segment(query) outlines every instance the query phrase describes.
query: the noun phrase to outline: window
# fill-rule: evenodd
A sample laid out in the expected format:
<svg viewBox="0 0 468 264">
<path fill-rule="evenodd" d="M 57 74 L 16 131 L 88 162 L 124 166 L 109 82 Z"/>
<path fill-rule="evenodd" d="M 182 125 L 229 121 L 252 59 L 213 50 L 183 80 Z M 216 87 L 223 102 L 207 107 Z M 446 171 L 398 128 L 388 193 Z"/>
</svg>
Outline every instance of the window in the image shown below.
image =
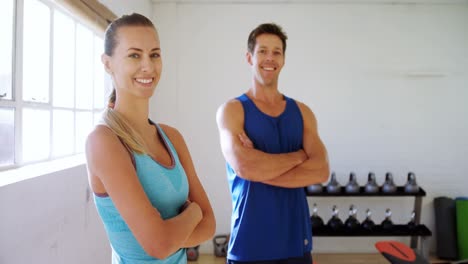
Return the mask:
<svg viewBox="0 0 468 264">
<path fill-rule="evenodd" d="M 99 119 L 100 114 L 105 105 L 105 95 L 109 93 L 110 81 L 99 59 L 104 49 L 101 35 L 72 16 L 53 1 L 45 0 L 1 0 L 0 5 L 0 34 L 2 38 L 0 45 L 0 115 L 0 170 L 71 155 L 83 152 L 86 136 Z"/>
<path fill-rule="evenodd" d="M 11 99 L 12 93 L 11 89 L 12 83 L 12 73 L 13 59 L 12 54 L 13 48 L 13 32 L 14 8 L 14 4 L 13 0 L 6 0 L 1 3 L 2 7 L 0 10 L 0 34 L 2 37 L 2 41 L 0 41 L 0 58 L 2 58 L 0 61 L 0 99 Z"/>
<path fill-rule="evenodd" d="M 13 64 L 14 22 L 14 0 L 5 0 L 0 3 L 0 35 L 3 37 L 0 43 L 0 102 L 12 100 L 13 88 Z M 10 104 L 0 104 L 0 167 L 14 163 L 15 147 L 15 108 Z"/>
</svg>

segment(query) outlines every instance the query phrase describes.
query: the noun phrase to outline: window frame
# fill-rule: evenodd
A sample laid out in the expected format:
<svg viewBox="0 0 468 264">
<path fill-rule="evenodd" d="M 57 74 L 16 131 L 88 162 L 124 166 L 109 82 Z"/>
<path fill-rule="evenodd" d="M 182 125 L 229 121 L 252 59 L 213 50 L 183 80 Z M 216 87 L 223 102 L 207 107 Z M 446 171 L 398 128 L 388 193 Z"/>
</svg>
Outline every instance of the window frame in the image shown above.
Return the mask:
<svg viewBox="0 0 468 264">
<path fill-rule="evenodd" d="M 9 108 L 14 110 L 14 145 L 13 164 L 8 164 L 0 165 L 0 173 L 6 171 L 22 167 L 27 165 L 50 161 L 77 155 L 82 155 L 83 152 L 78 149 L 75 143 L 77 140 L 77 120 L 76 116 L 78 112 L 89 112 L 92 118 L 90 126 L 96 126 L 95 115 L 102 112 L 103 108 L 96 108 L 95 103 L 96 92 L 95 81 L 97 66 L 94 59 L 91 66 L 93 74 L 92 78 L 91 107 L 90 109 L 86 109 L 78 108 L 76 102 L 76 83 L 77 31 L 78 25 L 82 26 L 91 31 L 92 35 L 93 58 L 100 55 L 95 52 L 103 51 L 103 47 L 98 49 L 96 43 L 96 38 L 103 40 L 103 31 L 87 23 L 82 16 L 74 16 L 64 7 L 51 0 L 33 0 L 40 2 L 46 6 L 50 11 L 49 16 L 50 21 L 49 26 L 49 76 L 48 93 L 49 99 L 47 103 L 27 101 L 23 99 L 23 61 L 24 43 L 23 39 L 24 33 L 24 14 L 25 0 L 13 0 L 13 9 L 12 54 L 11 99 L 0 99 L 0 108 Z M 54 78 L 54 21 L 56 12 L 59 12 L 73 20 L 75 40 L 74 41 L 74 68 L 73 93 L 73 107 L 54 106 L 53 100 Z M 49 115 L 49 149 L 47 158 L 30 161 L 24 161 L 23 148 L 23 109 L 27 108 L 47 110 Z M 54 110 L 68 110 L 73 112 L 73 148 L 70 154 L 54 155 L 54 143 L 53 139 L 54 127 Z M 110 91 L 110 78 L 103 69 L 102 71 L 104 84 L 103 91 L 104 100 Z M 104 108 L 106 102 L 102 102 Z"/>
</svg>

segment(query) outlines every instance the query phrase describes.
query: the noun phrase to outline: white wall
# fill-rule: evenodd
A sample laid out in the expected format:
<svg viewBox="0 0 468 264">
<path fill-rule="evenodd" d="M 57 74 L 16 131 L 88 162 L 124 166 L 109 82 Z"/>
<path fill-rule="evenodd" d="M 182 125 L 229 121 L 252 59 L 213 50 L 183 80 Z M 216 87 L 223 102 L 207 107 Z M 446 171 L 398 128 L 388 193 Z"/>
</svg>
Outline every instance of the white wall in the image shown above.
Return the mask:
<svg viewBox="0 0 468 264">
<path fill-rule="evenodd" d="M 392 171 L 397 184 L 404 185 L 408 171 L 415 171 L 419 184 L 429 193 L 423 202 L 422 222 L 434 230 L 432 199 L 443 194 L 452 197 L 467 194 L 466 188 L 468 184 L 466 158 L 468 154 L 468 108 L 464 103 L 468 97 L 468 30 L 468 2 L 453 4 L 361 4 L 295 3 L 266 4 L 224 3 L 187 1 L 168 3 L 154 3 L 153 15 L 161 37 L 164 63 L 163 76 L 154 100 L 152 116 L 158 120 L 176 126 L 186 138 L 198 172 L 215 210 L 217 221 L 217 233 L 229 233 L 231 207 L 223 160 L 218 141 L 215 114 L 217 106 L 249 89 L 250 71 L 244 58 L 248 33 L 258 24 L 272 21 L 282 25 L 289 36 L 286 64 L 280 79 L 280 91 L 308 104 L 316 114 L 319 124 L 319 131 L 328 149 L 332 170 L 336 171 L 340 182 L 345 185 L 350 171 L 357 172 L 359 183 L 364 184 L 369 170 L 376 173 L 380 185 L 386 171 Z M 363 219 L 365 208 L 371 208 L 376 223 L 383 220 L 385 207 L 393 208 L 393 220 L 397 223 L 407 223 L 414 202 L 411 198 L 367 199 L 309 199 L 319 203 L 320 213 L 327 221 L 331 214 L 331 206 L 336 203 L 341 211 L 341 217 L 345 220 L 350 202 L 358 206 L 359 219 Z M 382 238 L 314 238 L 315 252 L 375 252 L 373 242 Z"/>
<path fill-rule="evenodd" d="M 148 17 L 152 17 L 152 4 L 151 0 L 134 0 L 130 1 L 124 0 L 97 0 L 101 3 L 109 8 L 113 12 L 118 16 L 126 14 L 130 14 L 134 12 L 139 13 Z"/>
<path fill-rule="evenodd" d="M 110 248 L 106 238 L 103 226 L 98 217 L 88 186 L 85 166 L 81 165 L 72 168 L 16 183 L 0 187 L 0 264 L 18 264 L 37 263 L 44 264 L 110 263 Z"/>
</svg>

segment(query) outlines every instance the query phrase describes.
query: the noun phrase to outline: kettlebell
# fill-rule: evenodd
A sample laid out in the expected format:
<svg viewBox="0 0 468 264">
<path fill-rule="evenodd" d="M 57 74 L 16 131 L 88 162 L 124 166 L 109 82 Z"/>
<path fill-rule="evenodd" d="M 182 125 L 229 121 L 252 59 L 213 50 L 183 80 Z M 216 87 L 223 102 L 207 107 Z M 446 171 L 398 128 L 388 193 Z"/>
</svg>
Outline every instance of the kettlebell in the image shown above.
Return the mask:
<svg viewBox="0 0 468 264">
<path fill-rule="evenodd" d="M 366 185 L 365 186 L 365 192 L 368 193 L 376 193 L 379 191 L 379 187 L 376 182 L 375 174 L 373 172 L 369 172 L 368 177 L 368 181 Z"/>
<path fill-rule="evenodd" d="M 225 257 L 227 254 L 227 249 L 228 245 L 229 237 L 228 235 L 217 235 L 213 237 L 214 251 L 215 256 L 220 257 Z"/>
<path fill-rule="evenodd" d="M 313 210 L 312 208 L 313 213 L 311 217 L 311 222 L 312 230 L 322 227 L 324 224 L 323 220 L 320 216 L 319 217 L 317 212 L 318 210 L 316 205 L 314 202 L 313 206 Z"/>
<path fill-rule="evenodd" d="M 199 255 L 199 250 L 198 252 L 199 246 L 199 245 L 195 247 L 192 247 L 186 249 L 187 260 L 190 261 L 196 261 L 198 259 Z"/>
<path fill-rule="evenodd" d="M 396 192 L 396 187 L 393 180 L 393 176 L 391 172 L 387 172 L 386 175 L 385 181 L 382 187 L 382 191 L 385 193 L 392 193 Z"/>
<path fill-rule="evenodd" d="M 335 172 L 332 172 L 330 180 L 326 187 L 328 193 L 339 193 L 341 191 L 341 187 L 337 180 L 336 181 L 336 176 Z"/>
<path fill-rule="evenodd" d="M 346 219 L 345 224 L 346 230 L 351 231 L 355 230 L 359 228 L 360 224 L 356 217 L 357 211 L 357 209 L 353 206 L 355 205 L 351 205 L 349 209 L 349 217 Z"/>
<path fill-rule="evenodd" d="M 417 226 L 415 220 L 415 211 L 412 211 L 411 215 L 410 220 L 407 225 L 410 230 L 414 230 L 416 227 Z"/>
<path fill-rule="evenodd" d="M 407 182 L 405 185 L 405 192 L 408 193 L 415 193 L 419 192 L 419 187 L 416 182 L 415 174 L 413 172 L 409 172 L 407 178 Z"/>
<path fill-rule="evenodd" d="M 323 189 L 323 188 L 322 184 L 318 183 L 320 184 L 315 184 L 307 186 L 306 189 L 308 194 L 321 193 Z"/>
<path fill-rule="evenodd" d="M 361 226 L 366 230 L 370 231 L 374 228 L 375 224 L 371 218 L 371 213 L 370 209 L 367 209 L 366 212 L 366 219 L 362 222 Z"/>
<path fill-rule="evenodd" d="M 388 230 L 392 229 L 393 227 L 393 223 L 391 219 L 392 212 L 391 211 L 389 208 L 387 208 L 385 214 L 386 217 L 385 218 L 381 224 L 383 229 Z"/>
<path fill-rule="evenodd" d="M 334 230 L 338 230 L 342 228 L 343 227 L 343 223 L 339 217 L 338 216 L 338 210 L 335 204 L 332 209 L 332 216 L 330 220 L 328 221 L 327 226 Z"/>
<path fill-rule="evenodd" d="M 356 176 L 354 172 L 351 172 L 349 177 L 349 181 L 346 186 L 345 189 L 346 193 L 359 193 L 360 188 L 358 183 L 357 182 Z"/>
</svg>

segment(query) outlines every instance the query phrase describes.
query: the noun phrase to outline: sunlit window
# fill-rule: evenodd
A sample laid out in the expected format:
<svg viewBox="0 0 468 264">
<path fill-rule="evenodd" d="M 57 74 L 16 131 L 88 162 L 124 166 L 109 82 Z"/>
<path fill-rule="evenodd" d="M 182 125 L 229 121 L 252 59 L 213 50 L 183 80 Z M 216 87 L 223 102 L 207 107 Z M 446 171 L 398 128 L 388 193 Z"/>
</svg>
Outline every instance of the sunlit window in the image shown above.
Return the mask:
<svg viewBox="0 0 468 264">
<path fill-rule="evenodd" d="M 94 108 L 97 109 L 104 108 L 105 96 L 106 92 L 105 87 L 107 87 L 105 80 L 105 72 L 101 60 L 101 55 L 104 51 L 103 40 L 95 35 L 94 40 L 94 70 Z"/>
<path fill-rule="evenodd" d="M 93 36 L 92 32 L 83 26 L 77 24 L 76 41 L 76 54 L 77 52 L 76 61 L 76 98 L 75 103 L 77 108 L 84 109 L 92 109 L 93 105 L 93 101 L 89 100 L 93 95 L 93 62 L 94 64 L 93 55 Z"/>
<path fill-rule="evenodd" d="M 14 6 L 13 8 L 14 0 L 3 0 L 0 4 L 0 34 L 1 38 L 0 45 L 0 58 L 2 58 L 0 61 L 0 100 L 5 100 L 12 99 L 12 67 L 13 59 L 12 61 L 13 49 L 13 36 Z"/>
<path fill-rule="evenodd" d="M 57 5 L 57 1 L 47 0 L 0 0 L 0 34 L 2 38 L 0 42 L 0 122 L 0 171 L 31 163 L 50 160 L 83 152 L 86 137 L 100 118 L 110 86 L 109 78 L 105 73 L 100 58 L 103 51 L 103 43 L 102 36 L 79 21 Z"/>
<path fill-rule="evenodd" d="M 28 101 L 45 103 L 49 103 L 49 85 L 50 45 L 50 8 L 38 0 L 24 0 L 24 12 L 23 51 L 23 76 L 22 80 L 23 88 L 23 100 Z"/>
<path fill-rule="evenodd" d="M 28 108 L 23 109 L 22 124 L 22 147 L 23 161 L 27 162 L 43 160 L 47 159 L 49 157 L 50 145 L 50 112 L 47 110 L 36 109 Z"/>
<path fill-rule="evenodd" d="M 60 12 L 56 11 L 54 14 L 54 28 L 53 71 L 53 105 L 59 107 L 74 107 L 74 93 L 75 71 L 75 22 L 69 17 Z"/>
<path fill-rule="evenodd" d="M 71 154 L 74 152 L 74 112 L 70 110 L 65 110 L 57 109 L 53 111 L 52 141 L 53 145 L 52 154 L 53 157 L 58 157 Z"/>
<path fill-rule="evenodd" d="M 76 137 L 76 142 L 75 146 L 78 152 L 82 152 L 84 151 L 85 141 L 87 135 L 90 131 L 93 125 L 93 117 L 92 112 L 86 112 L 88 111 L 84 112 L 76 112 L 76 119 L 75 125 Z"/>
<path fill-rule="evenodd" d="M 14 141 L 15 143 L 14 136 L 14 109 L 8 108 L 0 108 L 0 129 L 1 133 L 0 142 L 0 166 L 10 165 L 14 163 Z"/>
</svg>

